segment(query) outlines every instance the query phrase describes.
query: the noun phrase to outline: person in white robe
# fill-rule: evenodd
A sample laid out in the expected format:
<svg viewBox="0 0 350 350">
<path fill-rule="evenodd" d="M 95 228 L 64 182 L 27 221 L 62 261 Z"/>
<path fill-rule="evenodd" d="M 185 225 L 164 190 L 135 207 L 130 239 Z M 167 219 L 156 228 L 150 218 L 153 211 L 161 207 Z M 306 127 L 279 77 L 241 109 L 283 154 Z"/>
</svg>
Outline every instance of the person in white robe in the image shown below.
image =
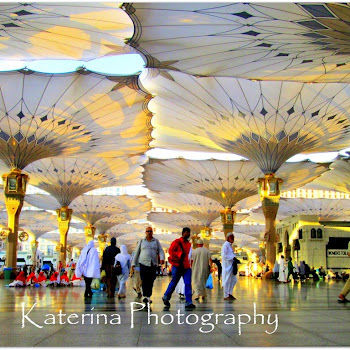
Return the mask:
<svg viewBox="0 0 350 350">
<path fill-rule="evenodd" d="M 129 276 L 129 272 L 131 267 L 131 258 L 129 254 L 127 253 L 127 249 L 126 245 L 121 245 L 120 250 L 121 248 L 121 253 L 117 254 L 115 258 L 115 264 L 118 260 L 119 261 L 122 268 L 122 274 L 118 275 L 119 288 L 118 293 L 118 298 L 125 298 L 126 296 L 125 291 L 126 293 L 126 282 Z"/>
<path fill-rule="evenodd" d="M 234 286 L 237 282 L 237 275 L 233 275 L 233 262 L 235 255 L 233 250 L 232 245 L 234 241 L 234 236 L 232 232 L 227 234 L 226 241 L 223 245 L 221 250 L 222 264 L 222 284 L 224 291 L 224 300 L 235 300 L 236 298 L 232 295 Z"/>
<path fill-rule="evenodd" d="M 287 268 L 284 257 L 282 254 L 281 257 L 279 261 L 279 275 L 278 280 L 281 282 L 285 282 L 287 281 L 286 272 Z"/>
<path fill-rule="evenodd" d="M 180 299 L 185 299 L 185 284 L 183 278 L 184 277 L 181 277 L 175 289 L 175 291 L 179 296 Z M 191 261 L 192 253 L 192 246 L 190 249 L 189 256 L 188 254 L 189 261 Z"/>
<path fill-rule="evenodd" d="M 85 284 L 86 287 L 84 297 L 87 298 L 92 297 L 93 293 L 91 289 L 91 285 L 93 278 L 100 278 L 100 264 L 98 252 L 94 246 L 94 242 L 92 239 L 83 249 L 77 263 L 75 273 L 76 277 L 80 277 L 84 276 Z"/>
</svg>

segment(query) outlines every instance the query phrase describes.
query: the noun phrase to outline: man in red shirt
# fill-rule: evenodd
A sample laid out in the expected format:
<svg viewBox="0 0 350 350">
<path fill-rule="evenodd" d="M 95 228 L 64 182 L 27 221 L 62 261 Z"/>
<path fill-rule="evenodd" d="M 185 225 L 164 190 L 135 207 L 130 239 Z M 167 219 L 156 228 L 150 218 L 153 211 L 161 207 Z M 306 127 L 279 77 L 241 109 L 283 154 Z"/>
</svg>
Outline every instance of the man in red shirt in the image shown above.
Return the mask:
<svg viewBox="0 0 350 350">
<path fill-rule="evenodd" d="M 191 231 L 188 227 L 184 227 L 182 231 L 182 237 L 173 241 L 169 249 L 169 263 L 172 264 L 172 279 L 162 299 L 166 307 L 170 307 L 170 302 L 169 302 L 178 282 L 182 276 L 185 284 L 185 292 L 186 300 L 185 309 L 192 309 L 196 308 L 192 301 L 191 270 L 189 258 L 189 254 L 191 249 L 191 244 L 189 241 Z"/>
</svg>

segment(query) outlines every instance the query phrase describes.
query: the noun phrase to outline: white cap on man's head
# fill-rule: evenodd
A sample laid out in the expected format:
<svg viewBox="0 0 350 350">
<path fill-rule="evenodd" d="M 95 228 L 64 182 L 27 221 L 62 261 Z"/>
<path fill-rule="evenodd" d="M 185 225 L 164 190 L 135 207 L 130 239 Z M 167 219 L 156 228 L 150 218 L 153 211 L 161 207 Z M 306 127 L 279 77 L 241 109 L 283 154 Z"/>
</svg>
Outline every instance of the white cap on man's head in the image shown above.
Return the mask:
<svg viewBox="0 0 350 350">
<path fill-rule="evenodd" d="M 229 232 L 228 234 L 227 232 L 226 238 L 227 238 L 232 235 L 233 237 L 234 235 L 234 233 L 233 232 Z"/>
<path fill-rule="evenodd" d="M 197 241 L 197 245 L 203 245 L 204 243 L 202 239 L 198 239 Z"/>
</svg>

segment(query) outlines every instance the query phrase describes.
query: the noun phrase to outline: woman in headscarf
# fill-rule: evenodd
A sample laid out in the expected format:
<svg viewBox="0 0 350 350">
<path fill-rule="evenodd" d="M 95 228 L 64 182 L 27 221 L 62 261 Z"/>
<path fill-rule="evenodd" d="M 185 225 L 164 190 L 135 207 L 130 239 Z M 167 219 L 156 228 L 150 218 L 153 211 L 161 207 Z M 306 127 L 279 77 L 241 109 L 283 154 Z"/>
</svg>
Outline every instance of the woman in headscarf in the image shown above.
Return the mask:
<svg viewBox="0 0 350 350">
<path fill-rule="evenodd" d="M 20 272 L 16 278 L 13 282 L 9 284 L 9 287 L 25 287 L 26 285 L 26 279 L 24 271 L 20 271 Z"/>
<path fill-rule="evenodd" d="M 94 242 L 92 239 L 83 249 L 77 263 L 75 273 L 76 277 L 84 276 L 85 284 L 86 288 L 85 290 L 84 297 L 87 298 L 92 297 L 93 293 L 91 289 L 91 285 L 93 278 L 100 278 L 100 265 L 98 253 L 94 246 Z"/>
<path fill-rule="evenodd" d="M 129 272 L 131 265 L 131 260 L 130 256 L 127 252 L 127 248 L 125 245 L 121 245 L 121 253 L 117 254 L 115 258 L 115 264 L 118 260 L 119 261 L 122 269 L 122 274 L 118 275 L 119 287 L 118 296 L 119 300 L 121 298 L 125 298 L 126 296 L 125 292 L 126 290 L 126 282 L 129 276 Z"/>
<path fill-rule="evenodd" d="M 26 285 L 29 286 L 34 286 L 38 281 L 34 271 L 32 272 L 28 275 L 28 276 L 26 280 Z"/>
<path fill-rule="evenodd" d="M 60 279 L 60 285 L 68 286 L 70 282 L 69 281 L 68 275 L 67 274 L 67 270 L 66 272 L 64 268 L 63 270 L 63 273 Z"/>
<path fill-rule="evenodd" d="M 59 272 L 55 271 L 51 276 L 49 281 L 47 281 L 47 286 L 50 286 L 55 287 L 60 283 L 60 279 Z"/>
<path fill-rule="evenodd" d="M 38 284 L 44 287 L 46 287 L 46 281 L 47 279 L 45 274 L 42 270 L 39 274 L 38 279 Z"/>
</svg>

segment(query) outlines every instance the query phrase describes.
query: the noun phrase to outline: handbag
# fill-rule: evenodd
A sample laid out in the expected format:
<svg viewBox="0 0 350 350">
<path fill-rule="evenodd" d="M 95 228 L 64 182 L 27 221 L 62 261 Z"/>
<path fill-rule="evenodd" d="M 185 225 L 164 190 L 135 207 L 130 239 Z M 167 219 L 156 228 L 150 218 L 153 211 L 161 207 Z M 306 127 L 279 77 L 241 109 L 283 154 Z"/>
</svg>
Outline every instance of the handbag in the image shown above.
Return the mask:
<svg viewBox="0 0 350 350">
<path fill-rule="evenodd" d="M 112 272 L 115 277 L 116 275 L 116 277 L 122 274 L 122 268 L 120 262 L 117 260 L 114 265 L 113 268 Z"/>
<path fill-rule="evenodd" d="M 233 275 L 237 275 L 238 269 L 238 264 L 240 264 L 240 261 L 235 257 L 234 257 L 232 265 L 233 267 Z"/>
<path fill-rule="evenodd" d="M 211 289 L 213 289 L 213 281 L 212 274 L 209 274 L 206 284 L 206 288 Z"/>
</svg>

